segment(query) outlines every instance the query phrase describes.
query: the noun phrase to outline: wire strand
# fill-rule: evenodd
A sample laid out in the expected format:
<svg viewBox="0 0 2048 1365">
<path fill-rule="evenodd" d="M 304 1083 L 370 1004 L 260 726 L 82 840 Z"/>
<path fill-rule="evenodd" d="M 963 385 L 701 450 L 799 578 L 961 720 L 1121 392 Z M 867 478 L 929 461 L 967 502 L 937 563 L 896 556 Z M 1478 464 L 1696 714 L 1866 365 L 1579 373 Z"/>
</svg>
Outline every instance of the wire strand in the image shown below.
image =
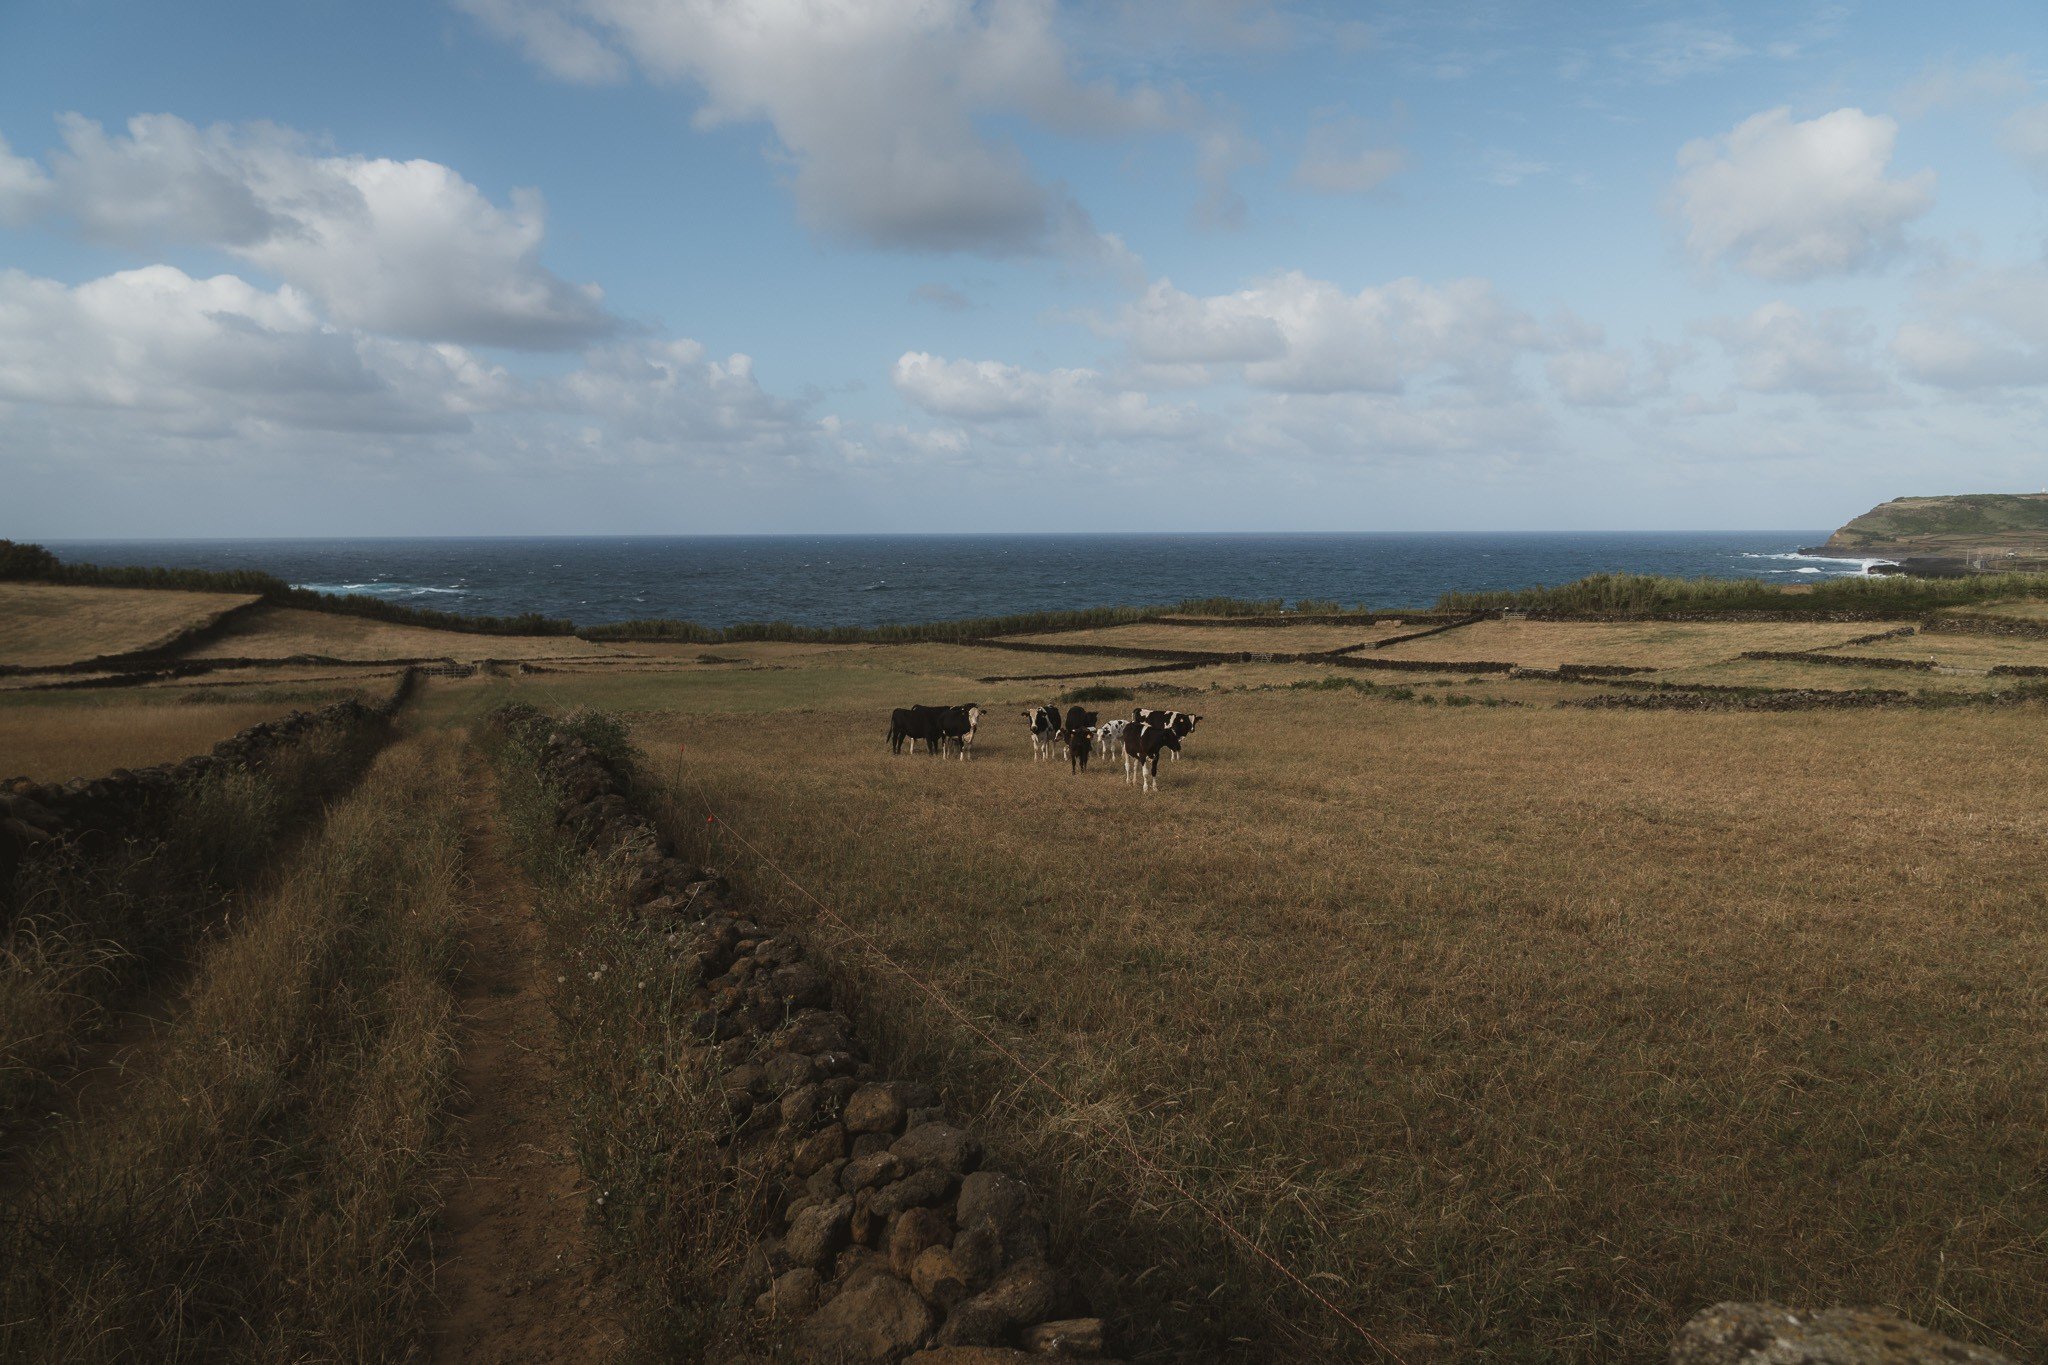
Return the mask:
<svg viewBox="0 0 2048 1365">
<path fill-rule="evenodd" d="M 1059 1086 L 995 1036 L 935 986 L 918 976 L 796 879 L 716 811 L 702 782 L 693 776 L 689 778 L 714 828 L 727 833 L 871 954 L 935 1002 L 941 1008 L 1068 1109 L 1081 1107 Z M 1142 1171 L 1158 1179 L 1191 1206 L 1209 1218 L 1230 1237 L 1276 1271 L 1397 1365 L 1408 1365 L 1403 1356 L 1237 1226 L 1228 1217 L 1187 1188 L 1177 1177 L 1148 1158 L 1136 1144 L 1119 1132 L 1104 1129 L 1105 1136 Z"/>
</svg>

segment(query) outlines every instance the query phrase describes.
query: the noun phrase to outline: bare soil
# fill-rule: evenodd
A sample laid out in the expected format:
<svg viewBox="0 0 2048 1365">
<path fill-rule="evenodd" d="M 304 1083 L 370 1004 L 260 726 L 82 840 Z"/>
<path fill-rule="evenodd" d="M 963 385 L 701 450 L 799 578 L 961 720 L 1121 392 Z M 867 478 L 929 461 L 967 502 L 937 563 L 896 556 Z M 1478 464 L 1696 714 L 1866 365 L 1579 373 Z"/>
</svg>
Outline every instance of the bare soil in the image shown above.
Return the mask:
<svg viewBox="0 0 2048 1365">
<path fill-rule="evenodd" d="M 584 1186 L 570 1144 L 558 1067 L 555 1020 L 548 1006 L 531 885 L 504 849 L 489 772 L 480 762 L 473 771 L 470 860 L 472 893 L 464 927 L 466 961 L 455 993 L 463 1018 L 451 1134 L 456 1167 L 435 1241 L 438 1311 L 429 1324 L 431 1359 L 437 1362 L 568 1362 L 617 1360 L 626 1347 L 587 1224 Z"/>
</svg>

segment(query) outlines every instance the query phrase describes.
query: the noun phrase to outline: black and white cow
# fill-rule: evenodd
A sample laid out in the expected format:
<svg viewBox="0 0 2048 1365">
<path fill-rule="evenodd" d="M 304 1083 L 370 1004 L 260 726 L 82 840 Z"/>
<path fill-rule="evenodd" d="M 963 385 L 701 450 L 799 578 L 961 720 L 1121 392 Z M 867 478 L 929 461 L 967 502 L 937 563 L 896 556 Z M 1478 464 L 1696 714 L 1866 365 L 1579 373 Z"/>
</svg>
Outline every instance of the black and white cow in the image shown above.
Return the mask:
<svg viewBox="0 0 2048 1365">
<path fill-rule="evenodd" d="M 947 747 L 955 749 L 962 762 L 970 757 L 975 734 L 982 711 L 976 703 L 943 708 L 939 713 L 938 726 L 942 754 Z"/>
<path fill-rule="evenodd" d="M 1027 710 L 1023 714 L 1030 727 L 1035 761 L 1043 760 L 1050 756 L 1062 728 L 1062 718 L 1056 706 L 1046 705 Z"/>
<path fill-rule="evenodd" d="M 1144 791 L 1156 791 L 1159 754 L 1163 751 L 1177 753 L 1180 748 L 1180 736 L 1170 727 L 1144 722 L 1134 722 L 1123 731 L 1126 778 L 1127 782 L 1137 779 Z"/>
<path fill-rule="evenodd" d="M 1071 772 L 1085 772 L 1093 747 L 1094 727 L 1099 718 L 1098 713 L 1086 711 L 1077 705 L 1068 710 L 1061 734 L 1068 751 Z"/>
<path fill-rule="evenodd" d="M 891 752 L 900 755 L 905 752 L 906 746 L 914 753 L 917 740 L 924 741 L 928 753 L 937 754 L 940 741 L 939 718 L 944 708 L 924 706 L 893 709 L 889 739 Z"/>
<path fill-rule="evenodd" d="M 1170 730 L 1179 738 L 1184 738 L 1192 732 L 1203 717 L 1176 711 L 1140 707 L 1134 709 L 1133 720 L 1138 723 L 1157 725 Z M 1174 760 L 1179 758 L 1179 744 L 1170 747 Z"/>
<path fill-rule="evenodd" d="M 1095 747 L 1106 755 L 1122 752 L 1124 731 L 1133 723 L 1120 718 L 1102 722 L 1096 727 L 1095 740 Z"/>
</svg>

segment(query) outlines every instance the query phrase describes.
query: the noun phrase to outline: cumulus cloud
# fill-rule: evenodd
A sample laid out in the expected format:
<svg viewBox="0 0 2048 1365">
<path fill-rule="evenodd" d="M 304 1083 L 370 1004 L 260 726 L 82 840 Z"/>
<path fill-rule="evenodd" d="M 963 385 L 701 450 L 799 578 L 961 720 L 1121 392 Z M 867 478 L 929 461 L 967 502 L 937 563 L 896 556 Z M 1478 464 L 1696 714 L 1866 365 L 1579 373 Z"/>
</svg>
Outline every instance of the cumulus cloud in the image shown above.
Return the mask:
<svg viewBox="0 0 2048 1365">
<path fill-rule="evenodd" d="M 1679 153 L 1680 174 L 1674 188 L 1674 208 L 1685 225 L 1687 246 L 1703 265 L 1726 263 L 1758 278 L 1782 281 L 1805 280 L 1880 266 L 1903 249 L 1905 225 L 1932 207 L 1935 176 L 1930 169 L 1902 178 L 1887 177 L 1897 132 L 1896 121 L 1847 107 L 1808 121 L 1797 121 L 1782 107 L 1753 116 L 1723 136 L 1690 142 Z"/>
<path fill-rule="evenodd" d="M 1406 278 L 1352 292 L 1298 272 L 1285 272 L 1230 294 L 1194 297 L 1160 280 L 1124 310 L 1109 330 L 1125 338 L 1136 362 L 1155 364 L 1231 364 L 1253 387 L 1288 392 L 1398 392 L 1416 381 L 1439 380 L 1496 391 L 1509 386 L 1514 363 L 1525 350 L 1547 344 L 1541 327 L 1527 314 L 1507 303 L 1487 280 L 1458 280 L 1439 286 Z"/>
<path fill-rule="evenodd" d="M 1187 96 L 1140 85 L 1128 89 L 1076 77 L 1048 0 L 879 0 L 858 4 L 787 0 L 752 5 L 703 0 L 656 6 L 640 0 L 457 0 L 462 6 L 550 71 L 570 79 L 605 78 L 626 59 L 657 79 L 690 82 L 704 93 L 696 121 L 702 126 L 765 120 L 786 152 L 799 213 L 815 230 L 893 249 L 990 254 L 1088 253 L 1094 234 L 1083 211 L 1063 187 L 1039 180 L 1016 145 L 990 137 L 975 122 L 984 113 L 1020 114 L 1058 133 L 1109 136 L 1205 125 L 1205 136 L 1223 136 Z M 574 45 L 557 42 L 563 27 L 581 36 Z"/>
<path fill-rule="evenodd" d="M 1950 390 L 1988 390 L 2048 384 L 2048 265 L 2030 263 L 1989 268 L 1962 266 L 1926 282 L 1917 297 L 1914 316 L 1900 327 L 1892 342 L 1891 352 L 1907 375 L 1921 382 Z"/>
<path fill-rule="evenodd" d="M 1740 318 L 1715 319 L 1699 325 L 1698 332 L 1719 342 L 1735 364 L 1740 386 L 1754 392 L 1824 396 L 1868 395 L 1889 387 L 1870 354 L 1875 332 L 1859 310 L 1831 309 L 1810 313 L 1784 301 L 1773 301 Z"/>
<path fill-rule="evenodd" d="M 149 427 L 183 434 L 224 433 L 261 426 L 330 431 L 436 432 L 465 430 L 471 413 L 505 396 L 508 380 L 459 348 L 392 342 L 325 326 L 306 295 L 289 286 L 270 292 L 229 274 L 198 280 L 171 266 L 158 265 L 111 275 L 73 287 L 13 270 L 0 272 L 0 400 L 69 408 L 112 409 L 135 414 Z"/>
<path fill-rule="evenodd" d="M 1106 440 L 1184 436 L 1196 430 L 1192 409 L 1159 406 L 1145 393 L 1117 387 L 1098 371 L 1086 368 L 1035 370 L 995 361 L 950 360 L 922 352 L 906 352 L 892 366 L 892 381 L 903 398 L 931 415 L 979 423 L 1015 419 L 1043 425 L 1068 434 Z"/>
<path fill-rule="evenodd" d="M 618 331 L 595 286 L 566 283 L 539 263 L 546 209 L 537 192 L 515 190 L 509 207 L 499 207 L 452 169 L 434 162 L 316 154 L 294 133 L 267 125 L 199 128 L 173 115 L 143 115 L 130 120 L 123 135 L 75 115 L 62 120 L 63 144 L 46 170 L 0 155 L 0 212 L 60 217 L 91 240 L 133 246 L 166 242 L 220 248 L 314 296 L 343 324 L 414 339 L 541 349 L 571 348 Z"/>
<path fill-rule="evenodd" d="M 20 226 L 32 221 L 47 210 L 50 188 L 48 176 L 34 161 L 15 155 L 4 137 L 0 137 L 0 226 Z"/>
</svg>

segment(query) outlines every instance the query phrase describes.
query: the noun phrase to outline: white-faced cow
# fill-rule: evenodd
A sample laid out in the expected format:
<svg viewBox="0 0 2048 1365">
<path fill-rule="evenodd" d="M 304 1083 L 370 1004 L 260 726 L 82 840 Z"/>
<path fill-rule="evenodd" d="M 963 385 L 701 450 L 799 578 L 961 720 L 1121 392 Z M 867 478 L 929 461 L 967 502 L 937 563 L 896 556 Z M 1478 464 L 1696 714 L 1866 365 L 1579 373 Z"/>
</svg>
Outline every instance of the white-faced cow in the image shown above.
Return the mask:
<svg viewBox="0 0 2048 1365">
<path fill-rule="evenodd" d="M 1095 737 L 1095 748 L 1106 755 L 1121 753 L 1123 745 L 1123 734 L 1131 722 L 1121 719 L 1114 719 L 1100 723 L 1096 728 Z"/>
<path fill-rule="evenodd" d="M 1030 727 L 1035 761 L 1044 760 L 1052 754 L 1054 745 L 1061 731 L 1062 719 L 1056 706 L 1046 705 L 1027 710 L 1023 714 Z"/>
<path fill-rule="evenodd" d="M 1155 791 L 1158 785 L 1157 773 L 1159 756 L 1162 751 L 1178 753 L 1180 746 L 1180 737 L 1174 730 L 1162 725 L 1139 722 L 1127 727 L 1123 732 L 1127 783 L 1135 777 L 1144 791 Z"/>
<path fill-rule="evenodd" d="M 1093 747 L 1094 727 L 1099 718 L 1098 713 L 1086 711 L 1077 705 L 1068 710 L 1061 734 L 1068 751 L 1071 772 L 1085 772 Z"/>
<path fill-rule="evenodd" d="M 962 762 L 970 757 L 975 734 L 982 711 L 976 703 L 943 708 L 938 716 L 938 727 L 942 752 L 949 746 L 956 750 Z"/>
<path fill-rule="evenodd" d="M 1175 711 L 1141 707 L 1134 709 L 1133 718 L 1135 722 L 1160 726 L 1172 731 L 1177 738 L 1186 738 L 1203 717 Z M 1179 756 L 1179 747 L 1176 743 L 1170 751 L 1176 761 Z"/>
</svg>

